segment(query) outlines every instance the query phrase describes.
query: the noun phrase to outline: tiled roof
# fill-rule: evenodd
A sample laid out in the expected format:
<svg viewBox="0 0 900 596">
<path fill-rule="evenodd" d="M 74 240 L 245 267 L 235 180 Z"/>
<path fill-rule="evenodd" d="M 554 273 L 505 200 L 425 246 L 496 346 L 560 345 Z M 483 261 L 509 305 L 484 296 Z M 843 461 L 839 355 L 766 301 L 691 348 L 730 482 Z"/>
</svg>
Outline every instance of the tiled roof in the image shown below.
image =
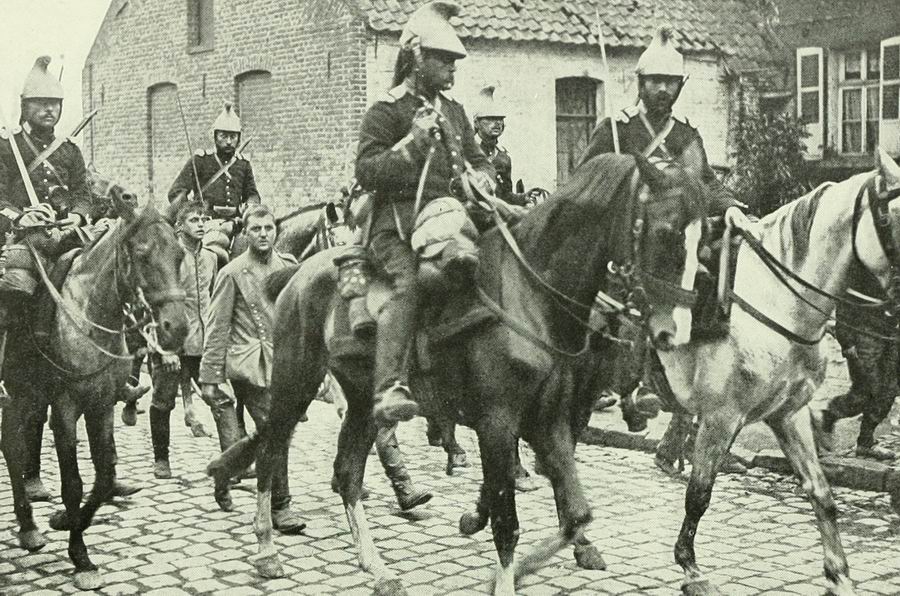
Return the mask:
<svg viewBox="0 0 900 596">
<path fill-rule="evenodd" d="M 545 41 L 579 45 L 597 45 L 596 18 L 601 20 L 607 48 L 645 48 L 658 26 L 667 22 L 675 28 L 678 48 L 686 52 L 720 52 L 733 59 L 736 67 L 767 61 L 767 53 L 762 24 L 763 19 L 748 0 L 457 0 L 463 9 L 461 16 L 452 21 L 462 38 L 509 41 Z M 428 0 L 356 0 L 372 29 L 381 32 L 399 32 L 412 12 Z"/>
</svg>

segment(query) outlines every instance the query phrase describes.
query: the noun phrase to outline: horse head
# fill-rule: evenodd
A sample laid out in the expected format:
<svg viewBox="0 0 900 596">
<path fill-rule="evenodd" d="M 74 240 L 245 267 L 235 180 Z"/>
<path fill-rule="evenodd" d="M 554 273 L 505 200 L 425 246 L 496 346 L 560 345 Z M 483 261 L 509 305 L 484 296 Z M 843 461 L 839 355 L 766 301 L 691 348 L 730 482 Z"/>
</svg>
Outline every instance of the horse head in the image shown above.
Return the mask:
<svg viewBox="0 0 900 596">
<path fill-rule="evenodd" d="M 668 349 L 686 344 L 690 339 L 692 319 L 691 308 L 695 300 L 694 282 L 699 268 L 698 254 L 706 211 L 707 193 L 697 173 L 689 167 L 676 162 L 670 163 L 661 168 L 641 156 L 636 156 L 637 167 L 644 186 L 639 192 L 638 214 L 635 220 L 634 235 L 634 256 L 635 276 L 645 303 L 638 306 L 644 314 L 651 340 L 658 349 Z"/>
<path fill-rule="evenodd" d="M 187 334 L 187 320 L 185 310 L 185 292 L 180 282 L 179 271 L 184 255 L 184 250 L 175 235 L 173 228 L 153 206 L 149 205 L 138 211 L 135 195 L 114 184 L 109 189 L 110 199 L 114 210 L 122 220 L 123 231 L 118 240 L 116 253 L 117 291 L 130 302 L 139 304 L 149 311 L 155 324 L 150 331 L 155 334 L 160 347 L 165 350 L 176 350 L 180 348 Z"/>
</svg>

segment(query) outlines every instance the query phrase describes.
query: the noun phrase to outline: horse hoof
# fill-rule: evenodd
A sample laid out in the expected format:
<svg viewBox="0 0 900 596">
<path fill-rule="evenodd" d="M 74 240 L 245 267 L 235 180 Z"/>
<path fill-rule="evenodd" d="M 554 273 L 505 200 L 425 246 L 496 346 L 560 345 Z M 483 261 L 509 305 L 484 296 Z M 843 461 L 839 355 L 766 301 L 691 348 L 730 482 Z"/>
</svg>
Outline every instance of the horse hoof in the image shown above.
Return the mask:
<svg viewBox="0 0 900 596">
<path fill-rule="evenodd" d="M 407 593 L 402 583 L 399 578 L 394 577 L 390 578 L 383 578 L 376 580 L 375 586 L 373 592 L 377 596 L 407 596 Z"/>
<path fill-rule="evenodd" d="M 606 570 L 607 566 L 599 550 L 593 545 L 580 547 L 576 546 L 574 553 L 576 562 L 579 568 L 590 570 L 601 571 Z"/>
<path fill-rule="evenodd" d="M 61 510 L 52 514 L 49 520 L 49 525 L 53 530 L 60 531 L 68 531 L 71 529 L 66 510 Z"/>
<path fill-rule="evenodd" d="M 682 591 L 685 596 L 723 596 L 716 586 L 708 580 L 704 579 L 699 579 L 694 581 L 686 581 L 682 586 Z"/>
<path fill-rule="evenodd" d="M 39 530 L 35 529 L 34 530 L 24 531 L 20 531 L 18 534 L 18 539 L 20 547 L 31 553 L 39 551 L 47 544 L 47 540 Z"/>
<path fill-rule="evenodd" d="M 101 588 L 104 584 L 102 575 L 99 570 L 91 570 L 89 571 L 84 571 L 76 572 L 74 583 L 76 588 L 81 591 L 92 591 Z"/>
<path fill-rule="evenodd" d="M 251 558 L 256 569 L 259 575 L 267 579 L 274 579 L 284 577 L 284 570 L 277 555 L 273 554 L 257 558 Z"/>
<path fill-rule="evenodd" d="M 460 517 L 459 524 L 459 529 L 461 534 L 468 536 L 473 535 L 485 528 L 487 524 L 487 516 L 482 517 L 477 513 L 465 513 Z"/>
<path fill-rule="evenodd" d="M 825 595 L 832 596 L 855 596 L 856 593 L 850 580 L 846 577 L 839 577 L 836 582 L 830 582 Z"/>
</svg>

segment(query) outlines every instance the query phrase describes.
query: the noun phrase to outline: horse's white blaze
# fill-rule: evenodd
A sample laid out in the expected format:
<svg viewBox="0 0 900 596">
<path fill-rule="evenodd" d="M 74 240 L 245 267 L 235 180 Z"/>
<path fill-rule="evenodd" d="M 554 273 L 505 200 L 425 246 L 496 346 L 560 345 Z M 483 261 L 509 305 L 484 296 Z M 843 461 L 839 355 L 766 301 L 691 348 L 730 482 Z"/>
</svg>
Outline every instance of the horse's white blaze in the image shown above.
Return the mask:
<svg viewBox="0 0 900 596">
<path fill-rule="evenodd" d="M 372 572 L 376 580 L 394 577 L 391 572 L 384 563 L 370 533 L 368 523 L 361 500 L 357 501 L 352 507 L 346 507 L 346 513 L 352 534 L 358 550 L 358 557 L 361 568 L 365 571 Z"/>
<path fill-rule="evenodd" d="M 686 255 L 685 264 L 680 287 L 688 292 L 693 290 L 699 266 L 698 250 L 702 229 L 700 220 L 696 219 L 685 228 L 685 240 L 684 244 Z M 692 320 L 691 308 L 677 305 L 673 310 L 672 318 L 675 324 L 675 335 L 672 340 L 672 345 L 678 346 L 687 344 L 690 339 Z"/>
<path fill-rule="evenodd" d="M 495 577 L 494 596 L 515 596 L 515 576 L 516 564 L 515 560 L 507 567 L 503 567 L 498 561 L 496 573 Z"/>
</svg>

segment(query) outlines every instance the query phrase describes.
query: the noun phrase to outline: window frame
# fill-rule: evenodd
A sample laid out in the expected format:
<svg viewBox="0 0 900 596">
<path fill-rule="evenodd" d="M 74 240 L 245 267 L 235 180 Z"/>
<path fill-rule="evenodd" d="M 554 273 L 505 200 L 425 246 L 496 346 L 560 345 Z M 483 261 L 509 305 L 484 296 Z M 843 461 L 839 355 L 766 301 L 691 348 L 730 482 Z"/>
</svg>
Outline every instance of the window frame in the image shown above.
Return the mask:
<svg viewBox="0 0 900 596">
<path fill-rule="evenodd" d="M 815 91 L 817 95 L 817 121 L 802 123 L 804 127 L 810 135 L 803 140 L 805 152 L 808 158 L 818 159 L 823 158 L 825 138 L 825 111 L 824 49 L 820 47 L 801 47 L 796 49 L 796 83 L 795 98 L 797 119 L 803 122 L 803 94 Z M 817 84 L 813 86 L 803 86 L 802 75 L 802 65 L 803 59 L 810 56 L 815 56 L 817 60 Z"/>
<path fill-rule="evenodd" d="M 868 67 L 870 47 L 845 50 L 838 52 L 838 75 L 836 84 L 838 100 L 837 137 L 836 149 L 838 155 L 847 156 L 857 156 L 870 154 L 867 148 L 868 144 L 868 124 L 872 121 L 876 122 L 876 134 L 880 135 L 880 124 L 882 109 L 881 91 L 879 82 L 883 77 L 883 51 L 879 49 L 879 79 L 869 79 Z M 860 145 L 859 150 L 845 151 L 844 146 L 845 106 L 844 97 L 847 92 L 860 90 L 860 119 L 851 121 L 858 124 L 860 131 Z M 858 79 L 846 79 L 846 60 L 851 53 L 859 56 L 860 70 Z M 869 116 L 869 94 L 873 92 L 879 93 L 877 115 L 874 119 Z"/>
<path fill-rule="evenodd" d="M 198 53 L 210 51 L 215 48 L 215 0 L 187 0 L 187 8 L 186 12 L 187 20 L 187 51 L 190 53 Z M 203 39 L 204 28 L 203 14 L 208 15 L 208 39 Z M 203 4 L 208 4 L 208 11 L 203 11 Z"/>
<path fill-rule="evenodd" d="M 586 142 L 590 142 L 590 137 L 597 125 L 604 116 L 605 108 L 602 99 L 604 81 L 587 76 L 565 76 L 554 79 L 554 125 L 557 145 L 555 154 L 556 160 L 556 180 L 558 185 L 565 181 L 572 172 L 561 173 L 559 162 L 560 149 L 558 145 L 561 131 L 560 122 L 573 123 L 583 123 L 587 129 Z M 591 91 L 585 90 L 586 96 L 590 92 L 590 102 L 584 105 L 589 108 L 583 113 L 561 112 L 559 105 L 559 87 L 567 83 L 573 86 L 588 83 L 593 87 Z M 582 156 L 574 156 L 576 160 Z"/>
</svg>

